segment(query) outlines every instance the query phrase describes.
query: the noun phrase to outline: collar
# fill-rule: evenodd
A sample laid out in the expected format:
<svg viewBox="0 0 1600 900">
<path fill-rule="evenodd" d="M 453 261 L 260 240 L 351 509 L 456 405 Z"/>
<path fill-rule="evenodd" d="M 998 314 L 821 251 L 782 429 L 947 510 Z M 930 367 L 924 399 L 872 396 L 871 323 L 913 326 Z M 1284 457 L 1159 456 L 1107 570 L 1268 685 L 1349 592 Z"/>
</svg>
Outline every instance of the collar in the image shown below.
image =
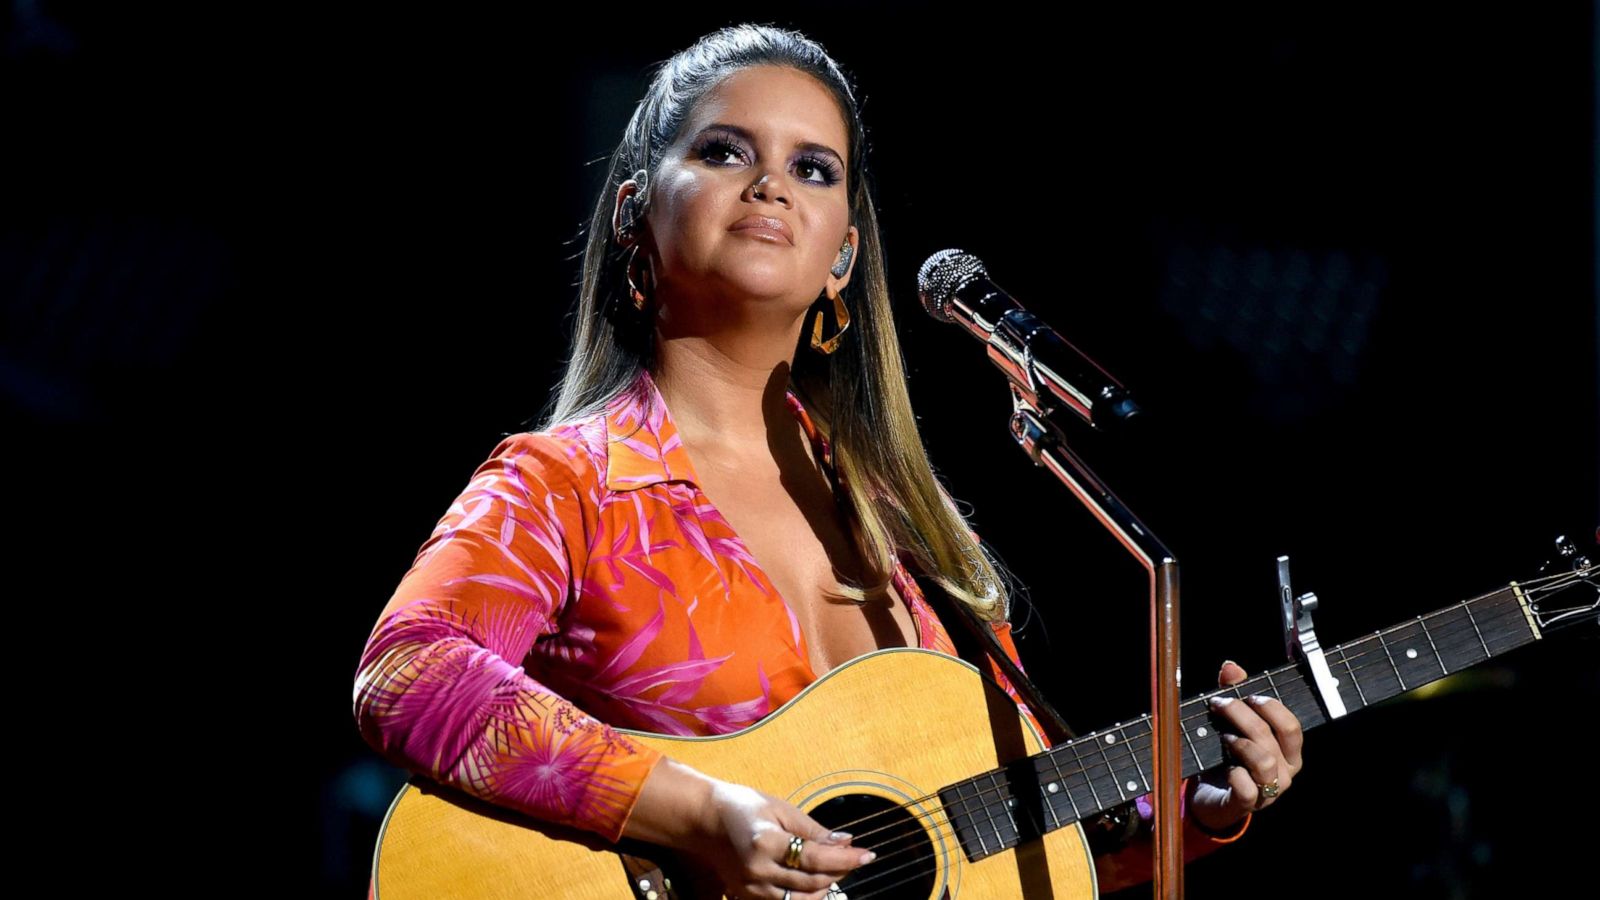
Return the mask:
<svg viewBox="0 0 1600 900">
<path fill-rule="evenodd" d="M 698 479 L 666 404 L 653 378 L 646 369 L 641 369 L 635 381 L 613 400 L 606 413 L 607 437 L 606 488 L 613 491 L 633 490 L 668 481 L 685 481 L 699 486 Z M 831 449 L 816 429 L 793 390 L 786 392 L 787 406 L 802 425 L 827 466 L 831 469 Z"/>
</svg>

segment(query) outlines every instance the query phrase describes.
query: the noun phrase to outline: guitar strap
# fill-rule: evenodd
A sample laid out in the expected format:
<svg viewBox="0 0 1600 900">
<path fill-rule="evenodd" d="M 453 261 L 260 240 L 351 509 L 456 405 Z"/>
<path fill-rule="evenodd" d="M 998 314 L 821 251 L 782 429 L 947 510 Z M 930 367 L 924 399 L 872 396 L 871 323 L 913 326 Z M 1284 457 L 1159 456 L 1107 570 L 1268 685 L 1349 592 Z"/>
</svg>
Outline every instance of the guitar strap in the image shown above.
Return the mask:
<svg viewBox="0 0 1600 900">
<path fill-rule="evenodd" d="M 1077 737 L 1062 715 L 1048 702 L 1035 684 L 1011 659 L 992 630 L 971 607 L 952 598 L 938 583 L 919 574 L 913 574 L 914 578 L 922 588 L 925 597 L 939 596 L 941 618 L 960 622 L 961 640 L 953 630 L 951 638 L 961 656 L 974 664 L 986 654 L 995 661 L 1012 685 L 1047 727 L 1053 727 L 1059 734 L 1045 736 L 1051 746 Z"/>
</svg>

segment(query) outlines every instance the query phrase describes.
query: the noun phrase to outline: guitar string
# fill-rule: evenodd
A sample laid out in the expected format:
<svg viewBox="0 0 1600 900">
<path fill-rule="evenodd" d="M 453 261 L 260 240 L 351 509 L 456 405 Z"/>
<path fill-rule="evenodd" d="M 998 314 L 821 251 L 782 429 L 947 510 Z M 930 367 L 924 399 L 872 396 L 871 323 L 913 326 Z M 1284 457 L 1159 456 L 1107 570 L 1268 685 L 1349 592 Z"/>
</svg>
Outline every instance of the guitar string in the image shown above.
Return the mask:
<svg viewBox="0 0 1600 900">
<path fill-rule="evenodd" d="M 1506 618 L 1521 616 L 1521 607 L 1508 597 L 1507 602 L 1500 605 L 1504 610 L 1496 610 L 1489 615 L 1476 617 L 1472 620 L 1463 620 L 1465 625 L 1430 632 L 1435 639 L 1435 645 L 1441 647 L 1439 657 L 1449 656 L 1449 650 L 1457 650 L 1472 644 L 1478 644 L 1478 630 L 1472 626 L 1474 622 L 1480 625 L 1487 625 Z M 1003 845 L 1006 842 L 998 827 L 998 822 L 992 812 L 993 804 L 989 803 L 987 798 L 999 796 L 1003 794 L 1009 796 L 1008 785 L 999 785 L 993 788 L 977 790 L 967 797 L 956 796 L 955 799 L 960 801 L 962 808 L 961 812 L 977 827 L 979 820 L 973 816 L 971 806 L 978 800 L 983 799 L 982 810 Z M 895 842 L 900 837 L 915 837 L 926 834 L 929 830 L 915 824 L 924 819 L 931 818 L 938 812 L 945 813 L 945 821 L 950 823 L 952 828 L 957 828 L 949 816 L 950 805 L 942 802 L 935 812 L 911 814 L 898 817 L 895 822 L 909 824 L 913 827 L 906 834 L 893 837 L 877 846 L 887 846 Z M 1303 679 L 1297 678 L 1289 686 L 1294 689 L 1279 693 L 1279 699 L 1292 701 L 1311 696 L 1313 692 Z M 1137 754 L 1141 748 L 1135 746 L 1142 738 L 1149 738 L 1150 732 L 1144 732 L 1123 743 L 1117 755 L 1122 759 L 1137 763 Z M 1345 646 L 1329 652 L 1331 663 L 1347 666 L 1364 658 L 1376 655 L 1384 650 L 1361 653 L 1344 658 Z M 1262 681 L 1271 681 L 1265 673 L 1238 684 L 1218 691 L 1217 696 L 1232 691 L 1237 694 Z M 834 826 L 835 830 L 843 829 L 879 818 L 894 815 L 895 811 L 881 811 L 841 825 Z M 1064 773 L 1058 765 L 1053 767 L 1059 779 L 1068 775 L 1084 773 L 1090 766 L 1086 766 Z M 1212 713 L 1207 709 L 1202 715 L 1185 717 L 1182 721 L 1186 725 L 1191 722 L 1211 719 Z M 857 837 L 865 837 L 883 832 L 894 826 L 892 823 L 863 833 Z M 928 802 L 939 798 L 937 794 L 930 794 L 904 805 L 911 805 Z M 887 859 L 906 851 L 893 851 L 888 854 L 881 854 L 874 860 L 874 864 L 880 864 Z M 1082 757 L 1078 756 L 1074 744 L 1064 744 L 1055 749 L 1071 749 L 1081 765 Z M 1352 673 L 1369 668 L 1374 668 L 1377 664 L 1363 664 L 1351 668 Z M 1057 820 L 1057 828 L 1061 827 L 1060 819 L 1054 808 L 1047 806 L 1051 816 Z M 1002 814 L 1010 818 L 1010 805 L 1001 804 Z M 1450 607 L 1421 618 L 1426 618 L 1447 612 L 1457 607 Z M 943 837 L 939 829 L 943 826 L 935 824 L 932 829 L 935 836 Z M 1203 706 L 1202 701 L 1191 701 L 1183 706 Z M 1393 668 L 1388 659 L 1388 654 L 1384 652 L 1385 658 L 1383 665 L 1388 668 Z M 1464 636 L 1468 631 L 1473 631 L 1472 635 L 1464 640 L 1450 640 Z M 1090 786 L 1093 794 L 1093 778 L 1084 779 Z M 1011 818 L 1014 834 L 1019 831 L 1015 826 L 1015 819 Z M 1146 796 L 1147 790 L 1136 796 Z M 1371 636 L 1360 640 L 1365 643 Z M 1438 643 L 1441 639 L 1446 640 L 1445 644 Z M 1340 658 L 1332 658 L 1336 652 Z M 916 847 L 906 849 L 913 852 Z M 1126 802 L 1125 798 L 1118 802 Z M 1111 759 L 1105 760 L 1109 764 Z"/>
<path fill-rule="evenodd" d="M 1195 706 L 1202 706 L 1206 697 L 1211 697 L 1211 695 L 1221 695 L 1232 690 L 1235 694 L 1247 691 L 1254 692 L 1254 685 L 1259 685 L 1263 681 L 1269 682 L 1270 688 L 1269 693 L 1275 692 L 1275 685 L 1270 685 L 1270 675 L 1265 673 L 1258 676 L 1251 677 L 1241 684 L 1231 685 L 1225 689 L 1220 689 L 1210 695 L 1204 695 L 1196 700 L 1191 700 L 1183 704 L 1188 708 L 1195 708 Z M 1389 657 L 1380 646 L 1379 649 L 1373 650 L 1369 652 L 1356 653 L 1347 657 L 1342 657 L 1338 660 L 1341 665 L 1351 665 L 1364 658 L 1373 657 L 1379 653 L 1384 654 L 1384 665 L 1391 669 L 1393 665 L 1387 665 L 1389 662 Z M 1495 612 L 1489 617 L 1478 617 L 1476 621 L 1485 625 L 1491 625 L 1494 621 L 1499 620 L 1503 621 L 1507 618 L 1515 618 L 1520 611 L 1520 607 L 1515 607 L 1515 604 L 1509 604 L 1511 608 L 1500 612 Z M 1069 742 L 1052 749 L 1063 749 L 1070 748 L 1074 749 L 1075 756 L 1077 756 L 1077 745 L 1087 745 L 1092 742 L 1087 738 L 1099 737 L 1110 731 L 1107 728 L 1107 732 L 1099 732 L 1094 735 L 1087 735 L 1079 740 Z M 1437 637 L 1443 636 L 1448 637 L 1460 636 L 1466 632 L 1470 626 L 1470 622 L 1465 628 L 1441 629 L 1435 633 L 1435 644 L 1437 644 Z M 1182 724 L 1186 725 L 1190 722 L 1200 721 L 1211 714 L 1210 709 L 1206 708 L 1205 713 L 1200 716 L 1187 716 L 1182 719 Z M 851 825 L 858 825 L 862 822 L 868 822 L 875 815 L 892 815 L 890 814 L 875 814 L 873 815 L 868 815 L 852 822 L 845 823 L 841 828 L 847 828 Z M 1076 775 L 1083 772 L 1083 770 L 1088 769 L 1088 765 L 1079 769 L 1069 770 L 1069 772 L 1063 772 L 1057 765 L 1056 770 L 1063 778 L 1067 775 Z M 919 802 L 927 802 L 939 795 L 937 794 L 931 794 L 922 798 L 916 798 L 909 801 L 911 805 Z M 1117 725 L 1122 729 L 1136 725 L 1149 721 L 1149 716 L 1145 716 L 1127 725 Z M 1452 643 L 1448 649 L 1458 649 L 1464 645 L 1473 643 L 1472 638 L 1469 641 Z M 1118 756 L 1128 759 L 1133 759 L 1133 755 L 1127 751 L 1119 751 Z M 973 796 L 984 796 L 984 794 L 994 794 L 996 791 L 980 791 Z M 1354 670 L 1361 671 L 1363 669 L 1374 667 L 1364 663 Z M 1349 652 L 1349 644 L 1344 647 L 1339 647 L 1339 652 L 1344 653 Z M 1150 732 L 1145 732 L 1135 736 L 1133 740 L 1146 736 Z M 1371 637 L 1363 637 L 1360 642 L 1370 641 Z M 1304 684 L 1301 679 L 1297 679 L 1293 684 Z M 1280 694 L 1280 700 L 1284 700 L 1291 697 L 1284 697 Z M 1125 741 L 1122 745 L 1125 749 L 1129 741 Z M 1078 762 L 1082 763 L 1082 756 L 1078 756 Z M 1450 610 L 1446 609 L 1439 612 L 1450 612 Z M 1309 695 L 1310 691 L 1308 688 L 1305 693 Z M 1350 644 L 1356 644 L 1353 640 Z M 1448 655 L 1448 653 L 1442 653 L 1442 655 Z M 1121 802 L 1127 802 L 1124 798 Z M 1332 649 L 1329 653 L 1333 653 Z"/>
<path fill-rule="evenodd" d="M 993 804 L 988 802 L 988 798 L 1008 793 L 1005 786 L 997 786 L 989 789 L 976 790 L 967 797 L 955 796 L 962 804 L 962 813 L 971 816 L 971 805 L 981 799 L 983 803 L 981 808 L 993 826 L 997 820 L 991 811 Z M 1151 734 L 1147 731 L 1136 735 L 1128 741 L 1123 742 L 1117 754 L 1119 763 L 1133 762 L 1137 768 L 1138 753 L 1148 751 L 1148 742 L 1144 741 Z M 1298 678 L 1290 684 L 1293 691 L 1279 691 L 1279 700 L 1289 700 L 1291 706 L 1298 700 L 1312 696 L 1312 689 L 1302 680 Z M 1249 690 L 1264 680 L 1270 684 L 1270 677 L 1264 674 L 1218 691 L 1216 696 L 1232 691 L 1236 694 Z M 1185 726 L 1203 719 L 1209 721 L 1212 716 L 1211 711 L 1203 706 L 1203 701 L 1190 701 L 1185 707 L 1201 706 L 1205 711 L 1199 716 L 1186 716 L 1182 721 Z M 880 816 L 894 815 L 893 811 L 883 811 L 835 827 L 841 829 L 867 822 Z M 1080 774 L 1091 767 L 1087 765 L 1066 772 L 1062 771 L 1059 765 L 1052 765 L 1059 779 L 1064 780 L 1066 776 Z M 1080 743 L 1088 743 L 1087 739 L 1061 745 L 1054 750 L 1071 749 L 1078 762 L 1083 764 L 1083 757 L 1077 753 L 1076 745 Z M 1363 653 L 1348 658 L 1338 657 L 1331 661 L 1337 664 L 1346 665 L 1376 653 Z M 1465 633 L 1466 627 L 1450 630 L 1441 629 L 1435 634 L 1439 637 L 1459 636 Z M 1520 606 L 1506 613 L 1483 617 L 1478 621 L 1487 624 L 1506 615 L 1514 615 L 1520 611 Z M 1458 641 L 1448 646 L 1449 650 L 1477 642 L 1470 638 L 1465 641 Z M 1091 789 L 1091 794 L 1098 800 L 1098 792 L 1094 788 L 1094 779 L 1086 776 L 1085 781 Z M 911 801 L 913 803 L 924 803 L 937 798 L 937 793 Z M 1119 803 L 1127 803 L 1127 797 L 1122 792 L 1119 784 L 1118 791 L 1120 798 Z M 1352 668 L 1352 672 L 1374 667 L 1366 664 Z M 1112 764 L 1110 757 L 1105 757 L 1108 769 Z M 1050 811 L 1057 819 L 1059 828 L 1059 818 L 1052 807 Z M 876 832 L 863 832 L 862 838 Z M 1148 789 L 1143 792 L 1134 796 L 1143 796 L 1148 793 Z M 1441 655 L 1447 655 L 1445 651 L 1441 651 Z M 1140 724 L 1143 720 L 1130 724 Z M 1076 811 L 1076 803 L 1072 804 Z M 1141 769 L 1141 781 L 1143 777 Z"/>
<path fill-rule="evenodd" d="M 1264 681 L 1269 683 L 1269 696 L 1276 691 L 1276 687 L 1270 684 L 1270 675 L 1263 673 L 1238 684 L 1227 687 L 1183 704 L 1184 707 L 1202 707 L 1205 711 L 1201 716 L 1187 716 L 1180 720 L 1185 727 L 1190 723 L 1211 718 L 1211 710 L 1202 706 L 1206 697 L 1220 695 L 1232 691 L 1237 695 L 1247 690 L 1254 692 L 1254 686 Z M 1509 618 L 1517 618 L 1520 613 L 1520 607 L 1514 603 L 1507 603 L 1504 611 L 1494 611 L 1490 616 L 1479 616 L 1474 621 L 1481 625 L 1486 625 Z M 1383 661 L 1384 666 L 1392 669 L 1385 646 L 1381 646 L 1376 649 L 1351 656 L 1342 656 L 1337 660 L 1340 664 L 1349 666 L 1364 659 L 1382 653 L 1385 657 Z M 1084 736 L 1076 741 L 1059 745 L 1051 750 L 1072 748 L 1076 756 L 1076 746 L 1092 743 L 1089 739 L 1102 736 L 1111 730 Z M 1464 627 L 1434 631 L 1436 645 L 1439 637 L 1457 637 L 1467 632 L 1473 626 L 1469 623 Z M 844 823 L 840 828 L 844 828 L 870 820 L 878 815 L 891 815 L 891 812 L 872 814 L 851 822 Z M 1087 766 L 1063 772 L 1057 765 L 1056 771 L 1059 776 L 1066 776 L 1080 774 L 1092 766 Z M 1449 645 L 1448 649 L 1454 650 L 1473 643 L 1477 643 L 1475 631 L 1472 638 Z M 1369 636 L 1335 649 L 1342 654 L 1348 653 L 1349 644 L 1365 643 L 1374 637 Z M 927 802 L 936 798 L 937 793 L 907 801 L 912 804 Z M 1145 716 L 1119 728 L 1125 728 L 1146 722 L 1149 717 Z M 1119 757 L 1131 760 L 1135 759 L 1131 751 L 1119 751 Z M 974 793 L 975 798 L 999 792 L 991 789 Z M 1352 670 L 1356 672 L 1375 667 L 1371 664 L 1364 663 Z M 1148 736 L 1150 732 L 1146 731 L 1134 736 L 1133 740 Z M 1297 686 L 1305 684 L 1303 679 L 1297 677 L 1293 684 Z M 1308 696 L 1311 692 L 1308 687 L 1303 693 Z M 1128 747 L 1130 742 L 1124 742 L 1121 747 Z M 1078 761 L 1082 764 L 1082 757 L 1078 755 Z M 1439 612 L 1449 612 L 1448 608 Z M 1441 655 L 1449 655 L 1441 650 Z M 1279 695 L 1280 701 L 1286 698 Z M 1118 802 L 1127 802 L 1125 798 Z"/>
<path fill-rule="evenodd" d="M 1478 625 L 1487 625 L 1506 616 L 1516 616 L 1521 613 L 1521 606 L 1515 602 L 1514 598 L 1501 598 L 1509 602 L 1498 603 L 1499 610 L 1494 605 L 1485 610 L 1489 614 L 1476 617 L 1472 617 L 1469 612 L 1467 619 L 1457 621 L 1466 621 L 1466 627 L 1449 627 L 1430 632 L 1423 625 L 1423 635 L 1432 638 L 1434 644 L 1438 651 L 1435 656 L 1436 659 L 1445 659 L 1450 652 L 1476 643 L 1479 647 L 1483 647 L 1483 636 Z M 870 891 L 864 894 L 859 891 L 860 886 L 916 863 L 915 859 L 890 869 L 879 871 L 872 875 L 851 884 L 851 888 L 857 891 L 857 896 L 863 898 L 881 892 L 881 890 Z M 1359 669 L 1350 665 L 1351 661 L 1358 660 L 1375 654 L 1370 652 L 1364 652 L 1353 656 L 1349 656 L 1345 647 L 1329 650 L 1330 661 L 1345 664 L 1353 675 Z M 1287 698 L 1293 700 L 1312 694 L 1312 690 L 1303 680 L 1298 678 L 1290 684 L 1296 690 L 1280 694 L 1280 699 Z M 926 833 L 922 828 L 918 827 L 915 823 L 918 817 L 913 816 L 899 820 L 904 823 L 911 825 L 911 830 L 904 835 L 914 838 Z M 1251 684 L 1264 678 L 1270 683 L 1270 676 L 1265 673 L 1255 679 L 1248 679 L 1240 684 L 1223 690 L 1232 690 L 1236 692 L 1248 688 Z M 1000 834 L 993 815 L 989 812 L 990 806 L 986 803 L 984 809 L 989 818 L 991 827 L 994 827 L 1001 844 L 1006 844 L 1006 838 Z M 975 792 L 974 797 L 986 794 L 997 794 L 1005 792 L 1007 785 L 999 785 L 991 791 Z M 1436 617 L 1457 607 L 1450 607 L 1417 618 L 1425 623 L 1426 619 Z M 884 890 L 905 883 L 910 880 L 919 880 L 924 874 L 918 874 L 909 879 L 904 879 L 892 885 L 885 886 Z M 1469 627 L 1474 631 L 1473 637 L 1465 640 L 1448 640 L 1452 638 L 1459 637 L 1465 634 Z M 1394 665 L 1385 645 L 1382 649 L 1385 651 L 1385 662 L 1389 662 L 1389 668 L 1394 669 Z M 1006 813 L 1013 823 L 1013 840 L 1020 836 L 1016 828 L 1015 818 Z M 896 851 L 888 856 L 899 855 L 903 852 L 915 852 L 919 847 L 911 847 L 903 851 Z M 1465 611 L 1468 604 L 1473 602 L 1469 600 L 1456 605 Z M 874 864 L 879 864 L 887 857 L 881 856 L 874 860 Z M 1482 660 L 1474 660 L 1473 665 L 1492 657 L 1492 652 Z M 1136 759 L 1134 752 L 1130 751 L 1126 754 L 1129 759 Z M 1135 742 L 1141 737 L 1148 736 L 1148 732 L 1135 737 Z M 886 846 L 894 840 L 879 843 L 879 846 Z M 1358 668 L 1371 668 L 1374 666 L 1365 664 Z M 967 805 L 966 798 L 957 798 L 962 800 L 963 806 Z M 1390 630 L 1397 630 L 1406 626 L 1403 624 Z M 1049 807 L 1051 814 L 1055 816 L 1054 807 Z M 872 833 L 883 832 L 886 828 L 881 828 Z M 945 817 L 946 822 L 950 822 L 948 812 Z M 1059 817 L 1057 817 L 1057 828 L 1060 827 Z M 1010 808 L 1007 806 L 1001 811 L 1005 812 Z M 864 817 L 863 821 L 874 817 Z M 937 865 L 932 871 L 937 873 Z M 1407 688 L 1402 692 L 1407 692 L 1411 689 Z M 936 835 L 939 826 L 935 826 Z M 1125 742 L 1125 746 L 1133 742 Z M 1274 684 L 1273 690 L 1278 690 Z M 959 827 L 952 824 L 952 828 Z M 1484 597 L 1493 596 L 1489 594 Z M 922 842 L 918 841 L 920 847 Z M 1056 767 L 1059 774 L 1059 767 Z"/>
<path fill-rule="evenodd" d="M 861 888 L 870 883 L 886 877 L 926 859 L 926 851 L 918 858 L 907 861 L 889 869 L 877 869 L 884 861 L 908 852 L 917 852 L 924 847 L 924 841 L 917 840 L 916 845 L 884 854 L 880 853 L 873 863 L 875 870 L 873 874 L 853 881 L 848 885 L 853 894 L 861 900 L 913 881 L 921 880 L 930 874 L 937 874 L 938 868 L 936 863 L 932 869 L 914 873 L 909 877 L 862 893 Z M 902 833 L 876 845 L 886 847 L 903 838 L 917 839 L 928 832 L 916 824 L 919 816 L 911 816 L 902 819 L 897 823 L 910 828 L 903 828 Z M 1293 685 L 1298 689 L 1291 693 L 1297 695 L 1310 695 L 1313 691 L 1301 680 L 1297 680 Z M 1000 833 L 994 817 L 989 815 L 990 825 L 995 827 L 996 835 L 1002 845 L 1007 844 L 1007 839 Z M 941 831 L 943 825 L 935 824 L 932 829 L 935 838 L 942 838 L 947 833 Z M 1015 826 L 1015 817 L 1010 817 L 1013 824 L 1013 835 L 1012 846 L 1021 832 Z M 1473 642 L 1469 640 L 1464 642 L 1459 641 L 1453 646 L 1453 650 Z M 1003 793 L 1003 786 L 982 793 Z M 946 814 L 945 821 L 953 829 L 958 828 Z M 868 833 L 868 834 L 881 832 L 887 830 L 887 826 Z M 1489 622 L 1493 617 L 1485 616 L 1480 621 Z M 1466 629 L 1456 629 L 1454 633 L 1458 636 Z M 1243 688 L 1248 682 L 1232 687 Z M 1442 629 L 1438 634 L 1443 635 L 1447 633 Z M 1520 612 L 1520 605 L 1513 611 Z M 1368 654 L 1361 654 L 1354 658 L 1359 658 Z M 1051 814 L 1055 815 L 1052 807 Z"/>
</svg>

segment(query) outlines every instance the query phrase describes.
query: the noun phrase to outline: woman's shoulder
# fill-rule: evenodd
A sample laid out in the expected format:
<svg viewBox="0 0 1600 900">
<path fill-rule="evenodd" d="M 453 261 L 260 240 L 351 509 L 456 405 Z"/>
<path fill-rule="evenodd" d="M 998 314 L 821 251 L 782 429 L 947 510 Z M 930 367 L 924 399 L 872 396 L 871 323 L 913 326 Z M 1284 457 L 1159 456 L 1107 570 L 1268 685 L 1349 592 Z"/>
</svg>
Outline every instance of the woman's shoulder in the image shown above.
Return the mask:
<svg viewBox="0 0 1600 900">
<path fill-rule="evenodd" d="M 602 415 L 552 425 L 539 430 L 524 431 L 504 435 L 490 454 L 490 461 L 511 465 L 525 477 L 531 476 L 551 487 L 577 487 L 586 497 L 595 494 L 604 482 L 606 425 Z"/>
</svg>

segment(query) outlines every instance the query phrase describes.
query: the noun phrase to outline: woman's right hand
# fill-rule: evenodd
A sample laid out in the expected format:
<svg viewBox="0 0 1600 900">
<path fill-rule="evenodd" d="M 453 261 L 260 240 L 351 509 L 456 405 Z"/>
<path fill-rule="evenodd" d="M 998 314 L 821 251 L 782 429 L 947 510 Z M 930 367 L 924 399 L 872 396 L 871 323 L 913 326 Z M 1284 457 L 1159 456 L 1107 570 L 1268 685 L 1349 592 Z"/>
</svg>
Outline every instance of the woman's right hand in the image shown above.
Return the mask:
<svg viewBox="0 0 1600 900">
<path fill-rule="evenodd" d="M 850 846 L 851 834 L 830 831 L 789 802 L 753 788 L 725 781 L 716 781 L 708 811 L 709 840 L 697 857 L 717 874 L 725 893 L 741 900 L 760 898 L 783 899 L 785 890 L 791 890 L 790 900 L 824 900 L 840 878 L 873 858 L 873 852 Z M 793 869 L 783 865 L 794 835 L 805 838 L 797 865 Z"/>
<path fill-rule="evenodd" d="M 851 836 L 839 831 L 838 837 L 788 801 L 744 785 L 716 779 L 669 758 L 663 758 L 647 777 L 623 832 L 625 836 L 668 846 L 691 858 L 695 868 L 713 874 L 725 895 L 740 900 L 783 900 L 785 891 L 791 891 L 790 900 L 827 900 L 831 886 L 851 871 L 871 860 L 873 853 L 850 845 Z M 797 865 L 792 868 L 783 865 L 794 835 L 805 838 Z"/>
</svg>

